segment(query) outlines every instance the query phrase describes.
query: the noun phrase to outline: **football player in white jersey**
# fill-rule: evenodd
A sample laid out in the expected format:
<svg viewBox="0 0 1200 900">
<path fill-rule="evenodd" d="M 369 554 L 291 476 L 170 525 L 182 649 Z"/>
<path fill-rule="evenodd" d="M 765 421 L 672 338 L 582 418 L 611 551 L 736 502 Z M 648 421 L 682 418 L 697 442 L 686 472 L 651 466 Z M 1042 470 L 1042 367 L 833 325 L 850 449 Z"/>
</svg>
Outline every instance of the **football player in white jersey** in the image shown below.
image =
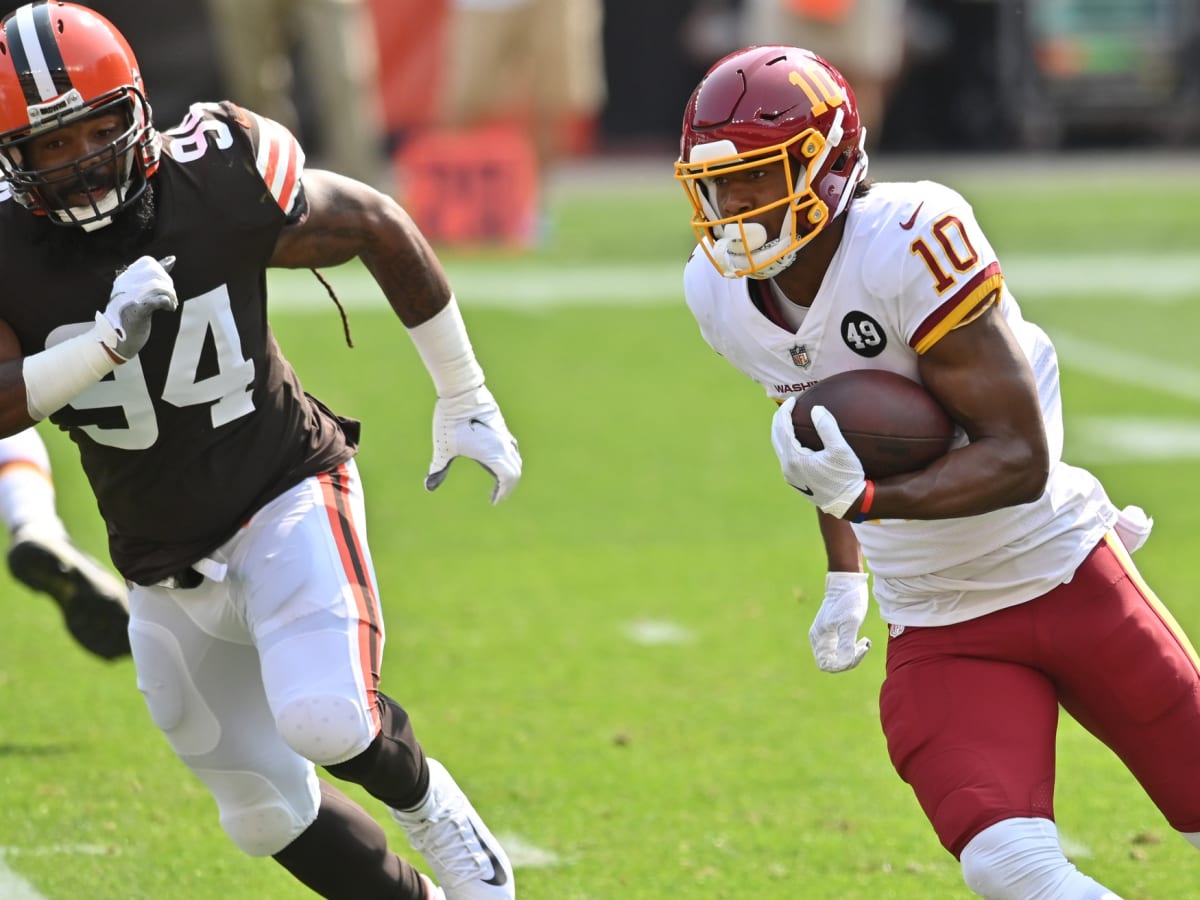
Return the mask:
<svg viewBox="0 0 1200 900">
<path fill-rule="evenodd" d="M 868 610 L 868 567 L 881 614 L 890 627 L 880 713 L 892 763 L 913 790 L 945 848 L 960 859 L 965 882 L 988 898 L 1080 900 L 1116 896 L 1074 867 L 1061 852 L 1054 822 L 1055 731 L 1060 704 L 1120 757 L 1175 829 L 1200 848 L 1200 782 L 1193 752 L 1200 741 L 1200 663 L 1190 643 L 1129 559 L 1149 534 L 1150 522 L 1136 506 L 1118 510 L 1094 475 L 1062 461 L 1063 431 L 1056 352 L 1043 330 L 1024 320 L 1005 284 L 1000 263 L 963 197 L 938 183 L 871 183 L 852 89 L 832 65 L 809 51 L 782 45 L 737 50 L 711 67 L 686 104 L 677 174 L 692 203 L 698 246 L 684 270 L 685 297 L 706 342 L 779 403 L 771 438 L 787 481 L 816 505 L 829 563 L 824 600 L 809 633 L 819 668 L 836 673 L 856 667 L 871 644 L 857 635 Z M 918 381 L 937 398 L 959 426 L 955 448 L 920 472 L 870 481 L 828 410 L 815 406 L 812 416 L 825 449 L 806 449 L 795 438 L 790 419 L 795 396 L 828 376 L 850 369 L 886 369 Z"/>
</svg>

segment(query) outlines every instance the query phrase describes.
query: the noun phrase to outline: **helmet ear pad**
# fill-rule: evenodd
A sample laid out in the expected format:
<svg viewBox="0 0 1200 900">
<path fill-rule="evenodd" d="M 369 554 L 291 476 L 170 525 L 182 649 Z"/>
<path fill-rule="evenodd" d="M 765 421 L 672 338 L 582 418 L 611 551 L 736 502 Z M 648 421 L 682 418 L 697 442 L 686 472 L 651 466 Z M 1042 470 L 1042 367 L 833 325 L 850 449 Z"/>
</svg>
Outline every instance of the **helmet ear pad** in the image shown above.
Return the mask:
<svg viewBox="0 0 1200 900">
<path fill-rule="evenodd" d="M 727 220 L 720 218 L 700 187 L 692 187 L 721 167 L 765 164 L 783 160 L 788 165 L 793 192 L 785 199 L 790 209 L 772 261 L 790 258 L 846 209 L 858 184 L 866 178 L 865 129 L 860 122 L 852 90 L 839 71 L 818 55 L 795 47 L 763 46 L 736 51 L 714 64 L 693 92 L 685 109 L 680 153 L 675 172 L 693 202 L 693 228 L 706 250 L 713 249 L 730 225 L 764 214 L 764 207 Z M 735 273 L 713 260 L 723 274 L 765 277 L 757 267 Z"/>
<path fill-rule="evenodd" d="M 93 229 L 109 224 L 116 213 L 138 201 L 159 162 L 161 139 L 152 125 L 152 111 L 145 97 L 140 69 L 128 43 L 114 26 L 93 10 L 70 3 L 33 3 L 19 8 L 0 22 L 0 168 L 17 202 L 54 223 Z M 22 146 L 29 138 L 119 110 L 127 126 L 108 148 L 66 163 L 57 160 L 52 167 L 35 167 Z M 62 198 L 81 184 L 90 184 L 88 171 L 106 166 L 114 175 L 114 187 L 103 197 L 82 207 L 68 207 Z"/>
</svg>

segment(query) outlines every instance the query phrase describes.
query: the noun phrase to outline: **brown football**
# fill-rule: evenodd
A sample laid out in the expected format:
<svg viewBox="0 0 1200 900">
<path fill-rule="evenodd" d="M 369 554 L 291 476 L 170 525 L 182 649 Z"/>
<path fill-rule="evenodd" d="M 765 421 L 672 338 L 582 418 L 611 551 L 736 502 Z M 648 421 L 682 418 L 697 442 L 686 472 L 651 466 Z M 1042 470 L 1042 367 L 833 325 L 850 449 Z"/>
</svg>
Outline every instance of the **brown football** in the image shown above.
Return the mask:
<svg viewBox="0 0 1200 900">
<path fill-rule="evenodd" d="M 833 413 L 844 436 L 861 461 L 867 478 L 878 479 L 922 469 L 949 450 L 955 431 L 954 423 L 932 395 L 916 382 L 890 371 L 862 369 L 845 371 L 822 380 L 798 396 L 792 414 L 795 436 L 805 446 L 818 451 L 823 445 L 812 424 L 811 409 L 820 404 Z"/>
</svg>

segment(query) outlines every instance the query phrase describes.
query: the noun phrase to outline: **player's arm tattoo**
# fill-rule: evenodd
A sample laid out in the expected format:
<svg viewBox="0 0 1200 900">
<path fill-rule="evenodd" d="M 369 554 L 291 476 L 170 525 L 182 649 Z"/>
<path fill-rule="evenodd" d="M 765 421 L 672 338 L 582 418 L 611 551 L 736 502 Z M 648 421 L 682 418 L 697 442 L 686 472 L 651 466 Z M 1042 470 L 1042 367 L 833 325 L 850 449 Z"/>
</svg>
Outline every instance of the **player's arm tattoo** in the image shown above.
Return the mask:
<svg viewBox="0 0 1200 900">
<path fill-rule="evenodd" d="M 403 323 L 410 328 L 427 320 L 447 305 L 451 294 L 448 279 L 433 250 L 407 212 L 395 201 L 365 184 L 326 171 L 308 170 L 303 177 L 309 212 L 302 222 L 284 227 L 270 261 L 272 267 L 315 268 L 335 266 L 360 257 Z"/>
</svg>

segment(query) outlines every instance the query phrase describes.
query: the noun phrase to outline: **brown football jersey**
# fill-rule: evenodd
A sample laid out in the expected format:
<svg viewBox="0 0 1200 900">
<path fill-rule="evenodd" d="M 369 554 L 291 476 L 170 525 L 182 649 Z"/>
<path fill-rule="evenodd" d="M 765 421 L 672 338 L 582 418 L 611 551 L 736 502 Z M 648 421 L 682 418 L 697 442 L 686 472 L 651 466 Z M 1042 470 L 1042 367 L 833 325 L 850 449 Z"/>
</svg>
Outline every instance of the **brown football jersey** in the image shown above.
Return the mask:
<svg viewBox="0 0 1200 900">
<path fill-rule="evenodd" d="M 139 354 L 49 418 L 74 440 L 108 529 L 113 562 L 129 580 L 148 585 L 180 571 L 220 546 L 262 505 L 306 477 L 330 469 L 355 454 L 359 423 L 339 417 L 304 392 L 297 374 L 282 355 L 268 324 L 265 270 L 281 230 L 303 219 L 307 209 L 301 181 L 303 154 L 291 133 L 276 123 L 226 103 L 196 105 L 179 127 L 164 133 L 161 162 L 151 181 L 154 208 L 152 224 L 139 234 L 121 219 L 90 234 L 50 223 L 5 197 L 0 205 L 0 317 L 14 329 L 27 356 L 87 329 L 107 304 L 115 273 L 141 255 L 176 258 L 172 273 L 180 305 L 175 312 L 155 312 L 149 339 Z"/>
</svg>

